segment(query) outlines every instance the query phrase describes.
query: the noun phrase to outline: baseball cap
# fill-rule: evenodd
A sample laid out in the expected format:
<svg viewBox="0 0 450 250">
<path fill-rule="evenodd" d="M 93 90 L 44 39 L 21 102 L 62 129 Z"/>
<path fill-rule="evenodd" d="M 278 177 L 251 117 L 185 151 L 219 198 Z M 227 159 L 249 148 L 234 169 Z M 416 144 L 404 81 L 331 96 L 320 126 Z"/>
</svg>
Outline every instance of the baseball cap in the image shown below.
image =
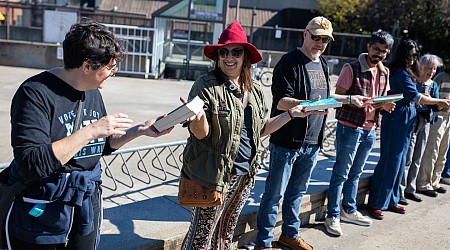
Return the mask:
<svg viewBox="0 0 450 250">
<path fill-rule="evenodd" d="M 318 16 L 318 17 L 313 18 L 308 24 L 305 29 L 309 31 L 311 34 L 319 36 L 325 35 L 331 37 L 334 41 L 334 37 L 332 35 L 333 30 L 331 22 L 326 18 L 322 16 Z"/>
</svg>

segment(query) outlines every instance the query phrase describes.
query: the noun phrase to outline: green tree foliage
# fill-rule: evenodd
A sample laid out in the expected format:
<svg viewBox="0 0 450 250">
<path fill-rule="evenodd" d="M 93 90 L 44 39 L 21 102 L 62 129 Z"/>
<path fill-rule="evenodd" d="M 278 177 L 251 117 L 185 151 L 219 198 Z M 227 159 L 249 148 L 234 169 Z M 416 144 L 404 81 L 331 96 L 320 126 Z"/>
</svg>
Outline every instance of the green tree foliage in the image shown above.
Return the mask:
<svg viewBox="0 0 450 250">
<path fill-rule="evenodd" d="M 332 22 L 334 31 L 338 32 L 359 33 L 363 32 L 363 27 L 360 20 L 361 19 L 360 14 L 363 12 L 360 10 L 365 8 L 364 6 L 367 1 L 363 0 L 318 0 L 318 12 L 322 15 L 326 16 Z"/>
<path fill-rule="evenodd" d="M 436 54 L 442 57 L 450 57 L 450 52 L 447 47 L 450 43 L 450 0 L 402 0 L 398 1 L 386 0 L 369 0 L 365 13 L 363 22 L 367 25 L 364 28 L 374 30 L 381 28 L 390 31 L 398 38 L 410 38 L 415 40 L 421 44 L 423 52 L 428 52 Z"/>
<path fill-rule="evenodd" d="M 422 47 L 422 53 L 433 53 L 444 58 L 450 58 L 450 51 L 448 48 L 450 44 L 450 0 L 318 0 L 320 13 L 330 18 L 336 28 L 336 31 L 354 33 L 370 33 L 376 30 L 382 29 L 392 33 L 396 39 L 409 38 L 416 40 Z"/>
</svg>

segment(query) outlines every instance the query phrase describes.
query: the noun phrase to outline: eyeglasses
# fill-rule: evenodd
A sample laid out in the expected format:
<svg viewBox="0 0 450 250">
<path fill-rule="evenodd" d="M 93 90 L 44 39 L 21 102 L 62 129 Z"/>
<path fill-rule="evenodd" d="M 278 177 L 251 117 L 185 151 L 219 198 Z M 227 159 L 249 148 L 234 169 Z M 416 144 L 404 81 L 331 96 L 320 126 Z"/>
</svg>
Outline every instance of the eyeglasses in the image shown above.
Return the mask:
<svg viewBox="0 0 450 250">
<path fill-rule="evenodd" d="M 409 59 L 413 59 L 416 60 L 420 57 L 420 53 L 419 52 L 415 52 L 417 53 L 410 54 L 406 57 Z"/>
<path fill-rule="evenodd" d="M 231 55 L 235 58 L 239 58 L 243 54 L 244 50 L 240 48 L 235 48 L 231 50 Z M 219 56 L 223 58 L 225 58 L 229 55 L 230 51 L 228 49 L 224 48 L 220 48 L 218 51 Z"/>
<path fill-rule="evenodd" d="M 314 35 L 308 30 L 307 30 L 310 35 L 312 40 L 317 42 L 319 41 L 323 41 L 321 42 L 326 44 L 332 41 L 331 37 L 325 36 L 327 37 L 323 37 L 315 35 Z"/>
<path fill-rule="evenodd" d="M 389 53 L 391 51 L 389 50 L 382 50 L 376 46 L 372 45 L 371 48 L 372 49 L 378 54 L 382 54 L 384 55 Z"/>
<path fill-rule="evenodd" d="M 118 71 L 118 67 L 117 64 L 114 64 L 110 66 L 106 65 L 105 67 L 112 72 L 111 73 L 110 75 L 113 76 L 115 76 Z"/>
</svg>

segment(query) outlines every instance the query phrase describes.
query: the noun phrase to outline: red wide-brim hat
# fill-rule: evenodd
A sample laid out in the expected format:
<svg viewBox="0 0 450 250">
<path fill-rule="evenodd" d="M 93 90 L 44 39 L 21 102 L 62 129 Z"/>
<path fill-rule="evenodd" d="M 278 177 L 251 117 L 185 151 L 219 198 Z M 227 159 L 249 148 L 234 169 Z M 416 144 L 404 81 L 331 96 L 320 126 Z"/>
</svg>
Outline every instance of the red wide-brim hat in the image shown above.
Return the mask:
<svg viewBox="0 0 450 250">
<path fill-rule="evenodd" d="M 218 57 L 217 50 L 222 47 L 229 44 L 238 44 L 244 46 L 250 54 L 250 63 L 253 64 L 258 62 L 262 60 L 261 54 L 255 46 L 249 43 L 248 43 L 246 34 L 238 20 L 236 20 L 228 26 L 222 33 L 217 44 L 206 45 L 204 49 L 204 55 L 208 58 L 215 61 Z"/>
</svg>

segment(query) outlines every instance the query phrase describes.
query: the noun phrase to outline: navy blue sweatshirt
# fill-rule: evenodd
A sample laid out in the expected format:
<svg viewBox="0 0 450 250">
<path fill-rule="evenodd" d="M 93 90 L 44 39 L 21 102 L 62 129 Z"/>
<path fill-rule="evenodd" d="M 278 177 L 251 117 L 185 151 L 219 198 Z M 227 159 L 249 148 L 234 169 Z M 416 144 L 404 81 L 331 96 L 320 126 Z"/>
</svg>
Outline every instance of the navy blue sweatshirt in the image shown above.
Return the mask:
<svg viewBox="0 0 450 250">
<path fill-rule="evenodd" d="M 107 115 L 105 107 L 99 90 L 79 91 L 49 72 L 43 72 L 26 80 L 19 88 L 13 98 L 11 108 L 11 138 L 16 166 L 15 177 L 27 183 L 28 189 L 17 198 L 11 213 L 9 227 L 11 235 L 31 243 L 44 244 L 65 243 L 72 224 L 72 218 L 74 209 L 86 210 L 91 211 L 92 207 L 90 200 L 93 188 L 100 185 L 101 179 L 101 170 L 98 164 L 102 155 L 111 153 L 113 151 L 110 147 L 107 138 L 95 139 L 82 148 L 68 163 L 62 165 L 52 150 L 51 144 L 68 136 L 74 132 L 74 125 L 80 100 L 84 98 L 80 127 L 86 126 Z M 52 200 L 47 206 L 43 214 L 37 218 L 28 214 L 35 204 L 22 200 L 23 197 L 39 200 Z M 58 183 L 67 177 L 67 173 L 72 173 L 76 176 L 88 176 L 89 186 L 81 185 L 78 177 L 69 182 L 70 190 L 64 187 L 61 191 L 61 197 L 53 197 L 54 192 L 62 188 Z M 84 235 L 93 229 L 89 220 L 93 219 L 89 216 L 82 218 L 74 218 L 83 224 L 87 220 L 87 231 L 82 230 Z M 81 193 L 69 191 L 77 188 L 85 190 Z"/>
</svg>

